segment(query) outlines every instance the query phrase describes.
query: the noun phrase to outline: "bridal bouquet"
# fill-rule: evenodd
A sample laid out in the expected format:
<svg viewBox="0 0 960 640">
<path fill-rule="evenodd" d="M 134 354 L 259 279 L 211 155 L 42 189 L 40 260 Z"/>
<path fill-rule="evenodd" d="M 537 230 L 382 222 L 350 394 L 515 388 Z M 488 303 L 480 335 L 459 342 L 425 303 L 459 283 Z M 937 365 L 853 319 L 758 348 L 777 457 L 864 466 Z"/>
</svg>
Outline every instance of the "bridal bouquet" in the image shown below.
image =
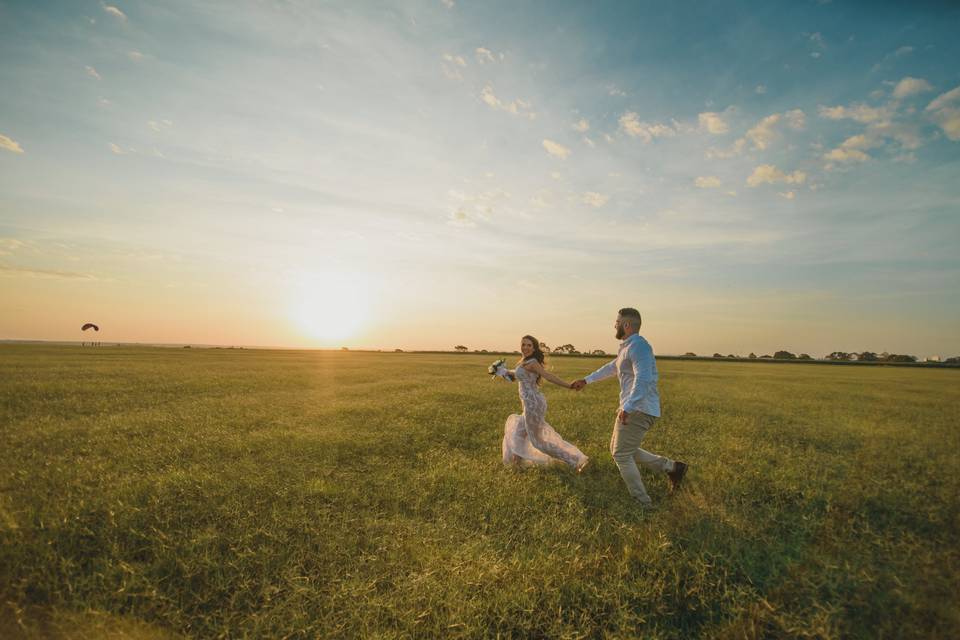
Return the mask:
<svg viewBox="0 0 960 640">
<path fill-rule="evenodd" d="M 499 377 L 511 382 L 515 380 L 514 376 L 509 372 L 505 366 L 505 359 L 499 359 L 491 364 L 488 368 L 488 373 L 492 376 L 491 379 L 495 379 Z"/>
</svg>

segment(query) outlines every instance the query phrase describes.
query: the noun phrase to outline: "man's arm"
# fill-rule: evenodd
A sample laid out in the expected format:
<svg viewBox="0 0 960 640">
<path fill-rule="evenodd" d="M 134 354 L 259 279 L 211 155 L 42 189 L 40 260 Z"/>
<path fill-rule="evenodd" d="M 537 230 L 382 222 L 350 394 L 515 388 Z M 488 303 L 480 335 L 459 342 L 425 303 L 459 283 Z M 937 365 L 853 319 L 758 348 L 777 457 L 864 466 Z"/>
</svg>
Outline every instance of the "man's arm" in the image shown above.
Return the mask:
<svg viewBox="0 0 960 640">
<path fill-rule="evenodd" d="M 598 369 L 584 378 L 575 381 L 571 384 L 571 388 L 578 391 L 588 384 L 602 380 L 615 375 L 617 373 L 616 358 L 609 363 Z"/>
</svg>

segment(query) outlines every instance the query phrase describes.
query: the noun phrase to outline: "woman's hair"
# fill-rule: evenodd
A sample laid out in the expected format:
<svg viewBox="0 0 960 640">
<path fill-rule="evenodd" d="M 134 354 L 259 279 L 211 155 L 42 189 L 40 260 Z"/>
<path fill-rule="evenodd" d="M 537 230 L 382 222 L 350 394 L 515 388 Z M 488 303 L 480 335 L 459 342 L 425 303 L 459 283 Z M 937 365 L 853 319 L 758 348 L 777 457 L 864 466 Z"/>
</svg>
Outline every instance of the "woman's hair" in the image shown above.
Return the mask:
<svg viewBox="0 0 960 640">
<path fill-rule="evenodd" d="M 536 338 L 531 335 L 526 335 L 522 337 L 521 341 L 526 340 L 530 340 L 533 346 L 533 352 L 530 356 L 523 359 L 525 363 L 527 360 L 534 359 L 542 365 L 545 363 L 545 355 L 541 348 L 540 343 Z M 541 376 L 538 375 L 537 381 L 538 385 L 541 381 Z"/>
</svg>

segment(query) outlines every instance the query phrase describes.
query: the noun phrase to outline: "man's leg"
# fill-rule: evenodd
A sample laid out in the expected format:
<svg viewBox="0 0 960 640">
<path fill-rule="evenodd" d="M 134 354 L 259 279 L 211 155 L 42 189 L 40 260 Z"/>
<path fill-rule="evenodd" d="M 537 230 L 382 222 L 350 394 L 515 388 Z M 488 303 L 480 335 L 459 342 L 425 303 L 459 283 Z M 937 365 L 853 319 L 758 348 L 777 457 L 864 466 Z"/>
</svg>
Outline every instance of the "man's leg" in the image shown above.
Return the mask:
<svg viewBox="0 0 960 640">
<path fill-rule="evenodd" d="M 674 469 L 674 461 L 666 457 L 658 455 L 638 447 L 634 456 L 637 463 L 655 472 L 664 473 L 668 473 Z M 658 418 L 639 412 L 629 415 L 628 422 L 632 423 L 634 422 L 646 424 L 645 433 L 653 426 Z"/>
<path fill-rule="evenodd" d="M 610 451 L 631 496 L 642 504 L 649 505 L 652 501 L 647 493 L 634 457 L 639 452 L 639 445 L 652 422 L 637 420 L 631 415 L 626 425 L 622 423 L 617 416 L 615 418 L 610 446 Z"/>
</svg>

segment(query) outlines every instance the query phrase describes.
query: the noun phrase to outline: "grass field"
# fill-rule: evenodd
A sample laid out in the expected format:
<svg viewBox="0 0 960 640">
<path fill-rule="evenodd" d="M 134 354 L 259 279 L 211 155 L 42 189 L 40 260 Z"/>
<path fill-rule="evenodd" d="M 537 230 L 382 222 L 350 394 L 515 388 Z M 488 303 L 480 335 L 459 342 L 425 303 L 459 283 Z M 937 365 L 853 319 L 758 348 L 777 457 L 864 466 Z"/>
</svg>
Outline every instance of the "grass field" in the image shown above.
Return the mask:
<svg viewBox="0 0 960 640">
<path fill-rule="evenodd" d="M 503 421 L 520 407 L 514 385 L 490 382 L 484 371 L 491 356 L 370 353 L 0 346 L 0 638 L 290 637 L 757 638 L 948 638 L 960 636 L 960 371 L 673 361 L 659 363 L 664 416 L 646 438 L 647 448 L 691 463 L 684 491 L 668 497 L 664 479 L 645 476 L 658 510 L 644 514 L 632 503 L 606 450 L 618 392 L 615 380 L 592 385 L 579 394 L 548 385 L 549 421 L 598 462 L 596 473 L 579 478 L 560 467 L 511 472 L 499 464 Z M 550 366 L 566 379 L 588 373 L 604 361 L 557 357 Z"/>
</svg>

